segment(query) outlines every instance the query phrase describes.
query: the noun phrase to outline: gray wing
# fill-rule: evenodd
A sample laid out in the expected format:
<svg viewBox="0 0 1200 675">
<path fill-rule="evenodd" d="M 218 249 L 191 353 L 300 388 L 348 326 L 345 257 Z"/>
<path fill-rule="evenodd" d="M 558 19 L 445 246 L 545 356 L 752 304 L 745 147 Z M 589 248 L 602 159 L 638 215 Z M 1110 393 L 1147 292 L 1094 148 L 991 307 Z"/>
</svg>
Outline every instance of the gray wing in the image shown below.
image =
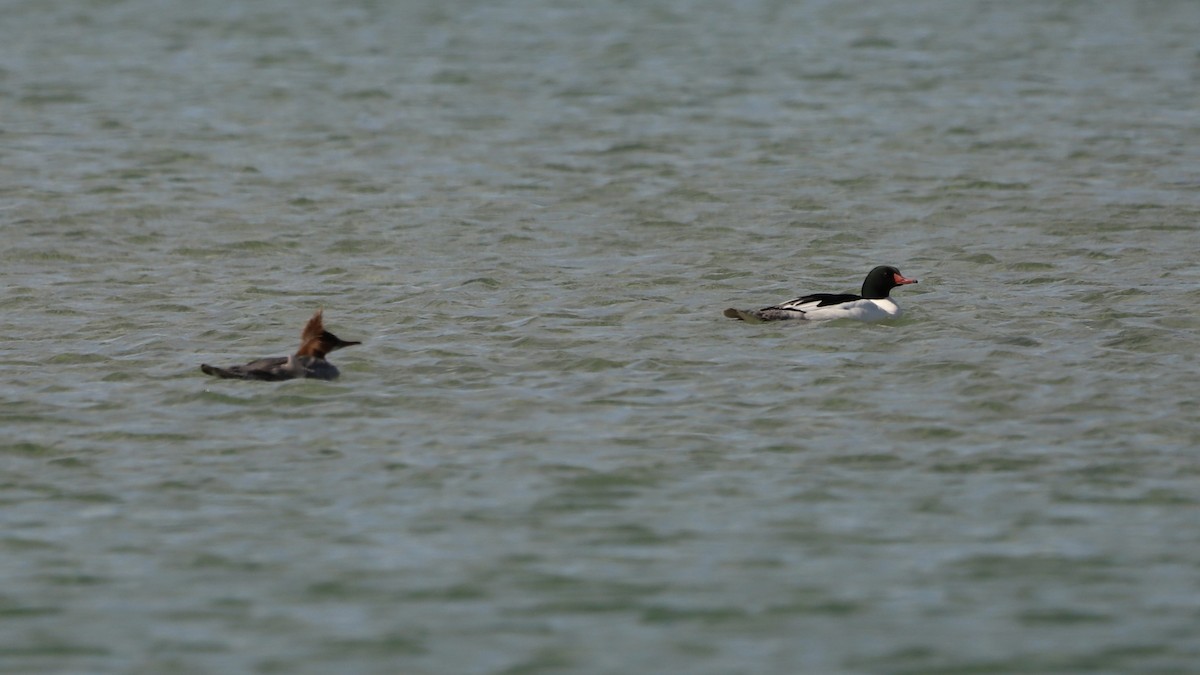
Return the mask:
<svg viewBox="0 0 1200 675">
<path fill-rule="evenodd" d="M 279 381 L 292 379 L 296 376 L 284 368 L 288 361 L 288 357 L 270 357 L 256 360 L 244 365 L 234 366 L 226 368 L 217 367 L 206 364 L 201 364 L 201 370 L 207 374 L 226 379 L 260 380 L 265 381 Z"/>
</svg>

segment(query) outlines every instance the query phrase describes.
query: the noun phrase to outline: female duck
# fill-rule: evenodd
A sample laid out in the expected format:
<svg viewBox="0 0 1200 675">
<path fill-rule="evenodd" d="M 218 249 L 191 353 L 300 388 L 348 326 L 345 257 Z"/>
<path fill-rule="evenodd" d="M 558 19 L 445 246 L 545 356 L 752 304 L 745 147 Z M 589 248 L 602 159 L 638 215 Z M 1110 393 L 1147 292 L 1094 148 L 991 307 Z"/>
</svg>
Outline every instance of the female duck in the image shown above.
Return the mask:
<svg viewBox="0 0 1200 675">
<path fill-rule="evenodd" d="M 328 353 L 344 347 L 362 344 L 357 341 L 344 341 L 324 329 L 322 320 L 323 310 L 318 310 L 308 322 L 302 331 L 300 348 L 294 355 L 259 359 L 247 364 L 225 368 L 202 364 L 201 369 L 204 373 L 221 378 L 232 379 L 280 381 L 298 378 L 311 378 L 323 380 L 335 380 L 339 375 L 338 369 L 324 358 Z"/>
</svg>

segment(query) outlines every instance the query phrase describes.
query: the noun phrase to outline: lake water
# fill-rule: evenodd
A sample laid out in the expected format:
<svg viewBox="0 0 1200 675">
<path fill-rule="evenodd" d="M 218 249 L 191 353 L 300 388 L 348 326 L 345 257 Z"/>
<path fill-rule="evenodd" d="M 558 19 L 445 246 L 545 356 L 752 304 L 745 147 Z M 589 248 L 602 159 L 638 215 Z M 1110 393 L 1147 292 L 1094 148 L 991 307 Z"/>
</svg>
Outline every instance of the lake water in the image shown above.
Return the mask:
<svg viewBox="0 0 1200 675">
<path fill-rule="evenodd" d="M 1200 395 L 1197 388 L 1200 185 L 1200 2 L 771 1 L 262 2 L 83 0 L 9 3 L 0 30 L 0 181 L 3 435 L 0 445 L 0 673 L 341 673 L 495 675 L 558 673 L 1187 673 L 1200 671 Z M 893 264 L 921 283 L 895 291 L 906 317 L 889 324 L 748 325 L 721 317 L 725 306 L 761 307 L 808 292 L 853 292 L 875 264 Z M 330 331 L 366 344 L 333 354 L 340 381 L 269 383 L 212 380 L 197 368 L 290 352 L 308 315 L 322 306 Z"/>
</svg>

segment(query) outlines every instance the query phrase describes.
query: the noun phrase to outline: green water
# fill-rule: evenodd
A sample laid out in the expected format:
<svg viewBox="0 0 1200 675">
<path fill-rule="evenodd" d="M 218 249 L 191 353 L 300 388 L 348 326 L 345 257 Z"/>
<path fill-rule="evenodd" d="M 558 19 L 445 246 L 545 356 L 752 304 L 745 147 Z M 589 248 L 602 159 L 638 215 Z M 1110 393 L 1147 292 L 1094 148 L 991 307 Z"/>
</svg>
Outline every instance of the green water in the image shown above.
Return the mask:
<svg viewBox="0 0 1200 675">
<path fill-rule="evenodd" d="M 1196 387 L 1200 114 L 1195 3 L 879 2 L 412 3 L 156 2 L 17 3 L 0 28 L 0 181 L 3 437 L 0 446 L 0 672 L 10 673 L 1011 673 L 1182 673 L 1200 670 Z M 725 306 L 761 307 L 809 292 L 853 292 L 874 264 L 893 264 L 921 283 L 895 291 L 906 317 L 890 324 L 749 325 L 722 318 Z M 366 344 L 335 353 L 339 382 L 252 383 L 207 379 L 197 367 L 287 353 L 317 306 L 338 336 Z"/>
</svg>

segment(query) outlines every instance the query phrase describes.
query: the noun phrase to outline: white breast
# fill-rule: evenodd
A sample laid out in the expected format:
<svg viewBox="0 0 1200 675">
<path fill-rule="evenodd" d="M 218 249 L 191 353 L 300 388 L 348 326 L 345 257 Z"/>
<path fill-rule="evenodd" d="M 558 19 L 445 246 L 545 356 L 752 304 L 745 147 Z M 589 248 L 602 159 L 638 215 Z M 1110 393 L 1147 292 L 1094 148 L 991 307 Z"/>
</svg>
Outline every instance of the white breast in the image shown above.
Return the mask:
<svg viewBox="0 0 1200 675">
<path fill-rule="evenodd" d="M 899 306 L 889 298 L 882 299 L 863 299 L 841 304 L 822 307 L 816 307 L 814 302 L 809 306 L 797 308 L 805 312 L 805 318 L 809 320 L 820 320 L 853 319 L 863 321 L 877 321 L 899 317 L 902 312 Z"/>
</svg>

